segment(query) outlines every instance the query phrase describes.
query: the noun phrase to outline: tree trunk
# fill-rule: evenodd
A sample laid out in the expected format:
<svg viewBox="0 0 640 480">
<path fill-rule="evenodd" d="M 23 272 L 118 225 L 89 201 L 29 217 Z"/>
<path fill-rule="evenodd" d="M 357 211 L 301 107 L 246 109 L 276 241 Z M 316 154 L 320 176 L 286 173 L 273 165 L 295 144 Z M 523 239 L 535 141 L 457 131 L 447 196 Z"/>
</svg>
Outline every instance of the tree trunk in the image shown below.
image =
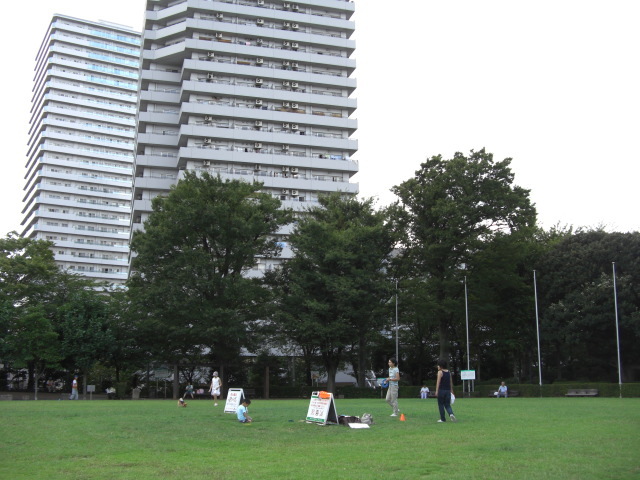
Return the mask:
<svg viewBox="0 0 640 480">
<path fill-rule="evenodd" d="M 439 358 L 444 360 L 448 360 L 450 355 L 450 350 L 448 334 L 448 323 L 445 319 L 441 319 L 439 323 L 439 331 L 440 347 L 440 351 Z"/>
<path fill-rule="evenodd" d="M 357 380 L 358 386 L 362 388 L 366 387 L 365 379 L 366 377 L 365 373 L 366 371 L 366 364 L 368 356 L 366 350 L 366 341 L 363 335 L 361 333 L 359 340 L 357 361 L 358 363 L 357 376 Z"/>
<path fill-rule="evenodd" d="M 38 400 L 38 386 L 39 374 L 36 367 L 35 369 L 34 367 L 34 400 Z"/>
<path fill-rule="evenodd" d="M 336 381 L 335 379 L 337 371 L 337 362 L 325 362 L 331 365 L 326 365 L 327 369 L 327 391 L 335 394 L 336 390 Z"/>
<path fill-rule="evenodd" d="M 174 375 L 173 384 L 173 394 L 172 399 L 177 400 L 179 393 L 179 370 L 177 362 L 174 366 L 174 372 L 173 377 Z"/>
</svg>

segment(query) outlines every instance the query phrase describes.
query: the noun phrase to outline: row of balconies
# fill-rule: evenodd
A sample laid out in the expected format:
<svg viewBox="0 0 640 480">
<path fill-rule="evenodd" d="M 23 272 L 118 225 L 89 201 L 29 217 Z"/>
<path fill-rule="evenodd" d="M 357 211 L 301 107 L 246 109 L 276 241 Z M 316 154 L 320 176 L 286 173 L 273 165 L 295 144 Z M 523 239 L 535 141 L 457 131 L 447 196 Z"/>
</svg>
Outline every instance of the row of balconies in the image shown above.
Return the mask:
<svg viewBox="0 0 640 480">
<path fill-rule="evenodd" d="M 200 8 L 211 12 L 214 16 L 216 12 L 234 15 L 245 13 L 247 17 L 268 16 L 285 19 L 296 23 L 302 18 L 299 14 L 310 15 L 314 17 L 313 24 L 331 26 L 347 26 L 352 29 L 353 23 L 348 21 L 354 11 L 353 3 L 346 0 L 341 4 L 332 5 L 326 2 L 305 1 L 305 5 L 301 6 L 294 2 L 272 2 L 268 0 L 219 0 L 212 2 L 211 7 L 206 3 L 199 5 Z M 172 17 L 179 18 L 186 14 L 189 6 L 185 3 L 174 4 L 160 10 L 146 13 L 146 20 L 169 23 Z M 237 5 L 250 8 L 227 7 L 223 4 Z M 270 10 L 274 10 L 274 15 L 264 15 Z M 319 7 L 316 11 L 315 7 Z"/>
<path fill-rule="evenodd" d="M 212 63 L 260 67 L 264 70 L 270 69 L 277 70 L 292 71 L 302 73 L 311 73 L 317 75 L 326 75 L 340 77 L 347 77 L 351 75 L 346 71 L 340 71 L 327 69 L 323 70 L 316 67 L 308 67 L 296 61 L 284 60 L 273 62 L 265 61 L 264 57 L 250 58 L 223 58 L 215 57 L 214 52 L 208 52 L 207 56 L 192 59 Z"/>
<path fill-rule="evenodd" d="M 105 133 L 111 135 L 119 137 L 124 137 L 128 139 L 133 139 L 135 136 L 135 129 L 119 126 L 115 126 L 111 124 L 99 124 L 80 118 L 57 115 L 56 116 L 46 115 L 41 122 L 45 125 L 56 126 L 71 129 L 82 129 L 83 132 Z"/>
<path fill-rule="evenodd" d="M 23 237 L 31 238 L 39 232 L 43 234 L 52 233 L 59 235 L 66 235 L 70 237 L 74 235 L 90 236 L 96 238 L 108 238 L 106 239 L 116 238 L 121 241 L 129 236 L 128 229 L 115 232 L 109 232 L 98 230 L 81 230 L 71 227 L 69 223 L 57 222 L 48 222 L 55 225 L 47 225 L 45 220 L 41 218 L 34 218 L 35 222 L 31 223 L 23 222 L 23 225 L 27 225 L 22 234 Z"/>
<path fill-rule="evenodd" d="M 352 34 L 353 30 L 347 31 L 343 29 L 327 30 L 312 30 L 313 27 L 318 28 L 317 24 L 313 23 L 307 25 L 299 21 L 292 21 L 280 19 L 270 18 L 265 19 L 260 17 L 250 19 L 246 19 L 242 17 L 235 17 L 229 18 L 225 17 L 223 13 L 218 12 L 211 16 L 200 15 L 199 19 L 201 20 L 225 23 L 236 25 L 243 25 L 256 26 L 269 29 L 280 30 L 294 31 L 302 33 L 309 33 L 316 35 L 338 38 L 347 38 Z"/>
</svg>

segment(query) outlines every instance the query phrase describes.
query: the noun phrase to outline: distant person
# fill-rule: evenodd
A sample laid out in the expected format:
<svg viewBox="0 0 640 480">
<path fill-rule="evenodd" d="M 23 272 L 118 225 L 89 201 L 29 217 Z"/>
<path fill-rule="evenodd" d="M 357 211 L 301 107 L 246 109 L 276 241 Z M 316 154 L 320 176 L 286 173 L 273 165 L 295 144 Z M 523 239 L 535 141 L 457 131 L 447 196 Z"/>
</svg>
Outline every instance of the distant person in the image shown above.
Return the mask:
<svg viewBox="0 0 640 480">
<path fill-rule="evenodd" d="M 424 384 L 420 391 L 420 395 L 421 399 L 427 399 L 430 391 L 428 387 L 425 385 Z"/>
<path fill-rule="evenodd" d="M 453 423 L 457 421 L 450 404 L 453 391 L 452 380 L 451 375 L 448 369 L 448 361 L 442 359 L 437 363 L 438 370 L 436 388 L 436 393 L 440 417 L 439 423 L 446 422 L 445 411 L 449 414 L 450 419 Z"/>
<path fill-rule="evenodd" d="M 508 388 L 505 384 L 505 382 L 501 382 L 501 385 L 500 385 L 496 394 L 497 398 L 499 398 L 502 396 L 505 398 L 509 397 L 508 396 Z"/>
<path fill-rule="evenodd" d="M 74 375 L 74 378 L 72 382 L 72 390 L 71 394 L 69 398 L 71 400 L 77 400 L 79 399 L 78 394 L 78 375 Z"/>
<path fill-rule="evenodd" d="M 105 390 L 105 391 L 109 400 L 114 399 L 116 391 L 117 390 L 113 387 L 110 387 Z"/>
<path fill-rule="evenodd" d="M 397 366 L 397 360 L 393 357 L 388 360 L 389 370 L 389 375 L 387 379 L 388 385 L 388 389 L 386 397 L 386 402 L 391 406 L 393 410 L 392 417 L 398 416 L 399 412 L 398 401 L 399 383 L 400 377 L 399 370 Z"/>
<path fill-rule="evenodd" d="M 179 407 L 187 407 L 187 403 L 185 402 L 183 398 L 179 398 L 177 405 Z"/>
<path fill-rule="evenodd" d="M 187 397 L 187 395 L 190 395 L 193 400 L 194 396 L 194 389 L 192 384 L 190 383 L 188 383 L 185 391 L 184 397 Z"/>
<path fill-rule="evenodd" d="M 214 400 L 214 406 L 218 406 L 217 400 L 220 395 L 222 384 L 220 377 L 218 377 L 218 372 L 214 371 L 209 391 Z"/>
<path fill-rule="evenodd" d="M 238 406 L 237 411 L 237 418 L 239 422 L 244 423 L 252 423 L 252 418 L 248 414 L 248 407 L 251 403 L 251 399 L 243 399 L 242 403 Z"/>
</svg>

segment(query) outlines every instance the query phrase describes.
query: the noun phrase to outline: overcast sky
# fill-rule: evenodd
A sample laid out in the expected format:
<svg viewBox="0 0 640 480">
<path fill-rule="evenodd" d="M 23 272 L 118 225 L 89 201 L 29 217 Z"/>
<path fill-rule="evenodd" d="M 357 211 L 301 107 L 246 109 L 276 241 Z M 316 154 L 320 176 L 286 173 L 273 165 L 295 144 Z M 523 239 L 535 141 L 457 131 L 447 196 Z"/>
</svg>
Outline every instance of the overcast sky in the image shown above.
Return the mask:
<svg viewBox="0 0 640 480">
<path fill-rule="evenodd" d="M 394 201 L 390 188 L 411 177 L 425 159 L 438 153 L 449 159 L 457 151 L 485 148 L 499 160 L 511 156 L 515 183 L 530 190 L 538 211 L 540 224 L 547 229 L 555 224 L 592 227 L 603 226 L 609 231 L 639 231 L 638 208 L 640 105 L 640 0 L 395 0 L 356 0 L 357 111 L 360 173 L 353 180 L 359 182 L 362 197 L 378 197 L 380 206 Z M 4 108 L 0 120 L 4 156 L 0 187 L 0 235 L 20 227 L 34 59 L 54 12 L 93 21 L 106 20 L 141 30 L 145 0 L 36 0 L 8 3 L 8 19 L 0 33 L 5 70 L 0 78 Z"/>
</svg>

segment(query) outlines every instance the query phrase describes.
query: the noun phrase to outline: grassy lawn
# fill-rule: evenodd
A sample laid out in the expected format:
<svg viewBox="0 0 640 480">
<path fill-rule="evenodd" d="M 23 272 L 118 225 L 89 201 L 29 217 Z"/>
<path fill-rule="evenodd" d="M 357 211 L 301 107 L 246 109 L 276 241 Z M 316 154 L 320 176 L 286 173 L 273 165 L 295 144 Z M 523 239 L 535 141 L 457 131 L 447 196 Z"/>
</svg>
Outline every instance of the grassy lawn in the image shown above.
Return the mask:
<svg viewBox="0 0 640 480">
<path fill-rule="evenodd" d="M 0 479 L 208 479 L 377 479 L 396 478 L 405 480 L 426 478 L 465 479 L 640 479 L 640 399 L 594 398 L 505 399 L 459 399 L 453 407 L 459 422 L 440 424 L 435 400 L 400 399 L 400 407 L 408 419 L 404 422 L 390 416 L 390 408 L 381 400 L 336 400 L 338 414 L 353 415 L 372 413 L 376 423 L 370 430 L 355 430 L 340 426 L 321 426 L 304 423 L 309 400 L 254 400 L 249 409 L 254 424 L 239 424 L 233 415 L 223 413 L 223 402 L 217 408 L 208 400 L 190 401 L 188 408 L 178 408 L 172 400 L 115 401 L 9 401 L 0 403 Z"/>
</svg>

